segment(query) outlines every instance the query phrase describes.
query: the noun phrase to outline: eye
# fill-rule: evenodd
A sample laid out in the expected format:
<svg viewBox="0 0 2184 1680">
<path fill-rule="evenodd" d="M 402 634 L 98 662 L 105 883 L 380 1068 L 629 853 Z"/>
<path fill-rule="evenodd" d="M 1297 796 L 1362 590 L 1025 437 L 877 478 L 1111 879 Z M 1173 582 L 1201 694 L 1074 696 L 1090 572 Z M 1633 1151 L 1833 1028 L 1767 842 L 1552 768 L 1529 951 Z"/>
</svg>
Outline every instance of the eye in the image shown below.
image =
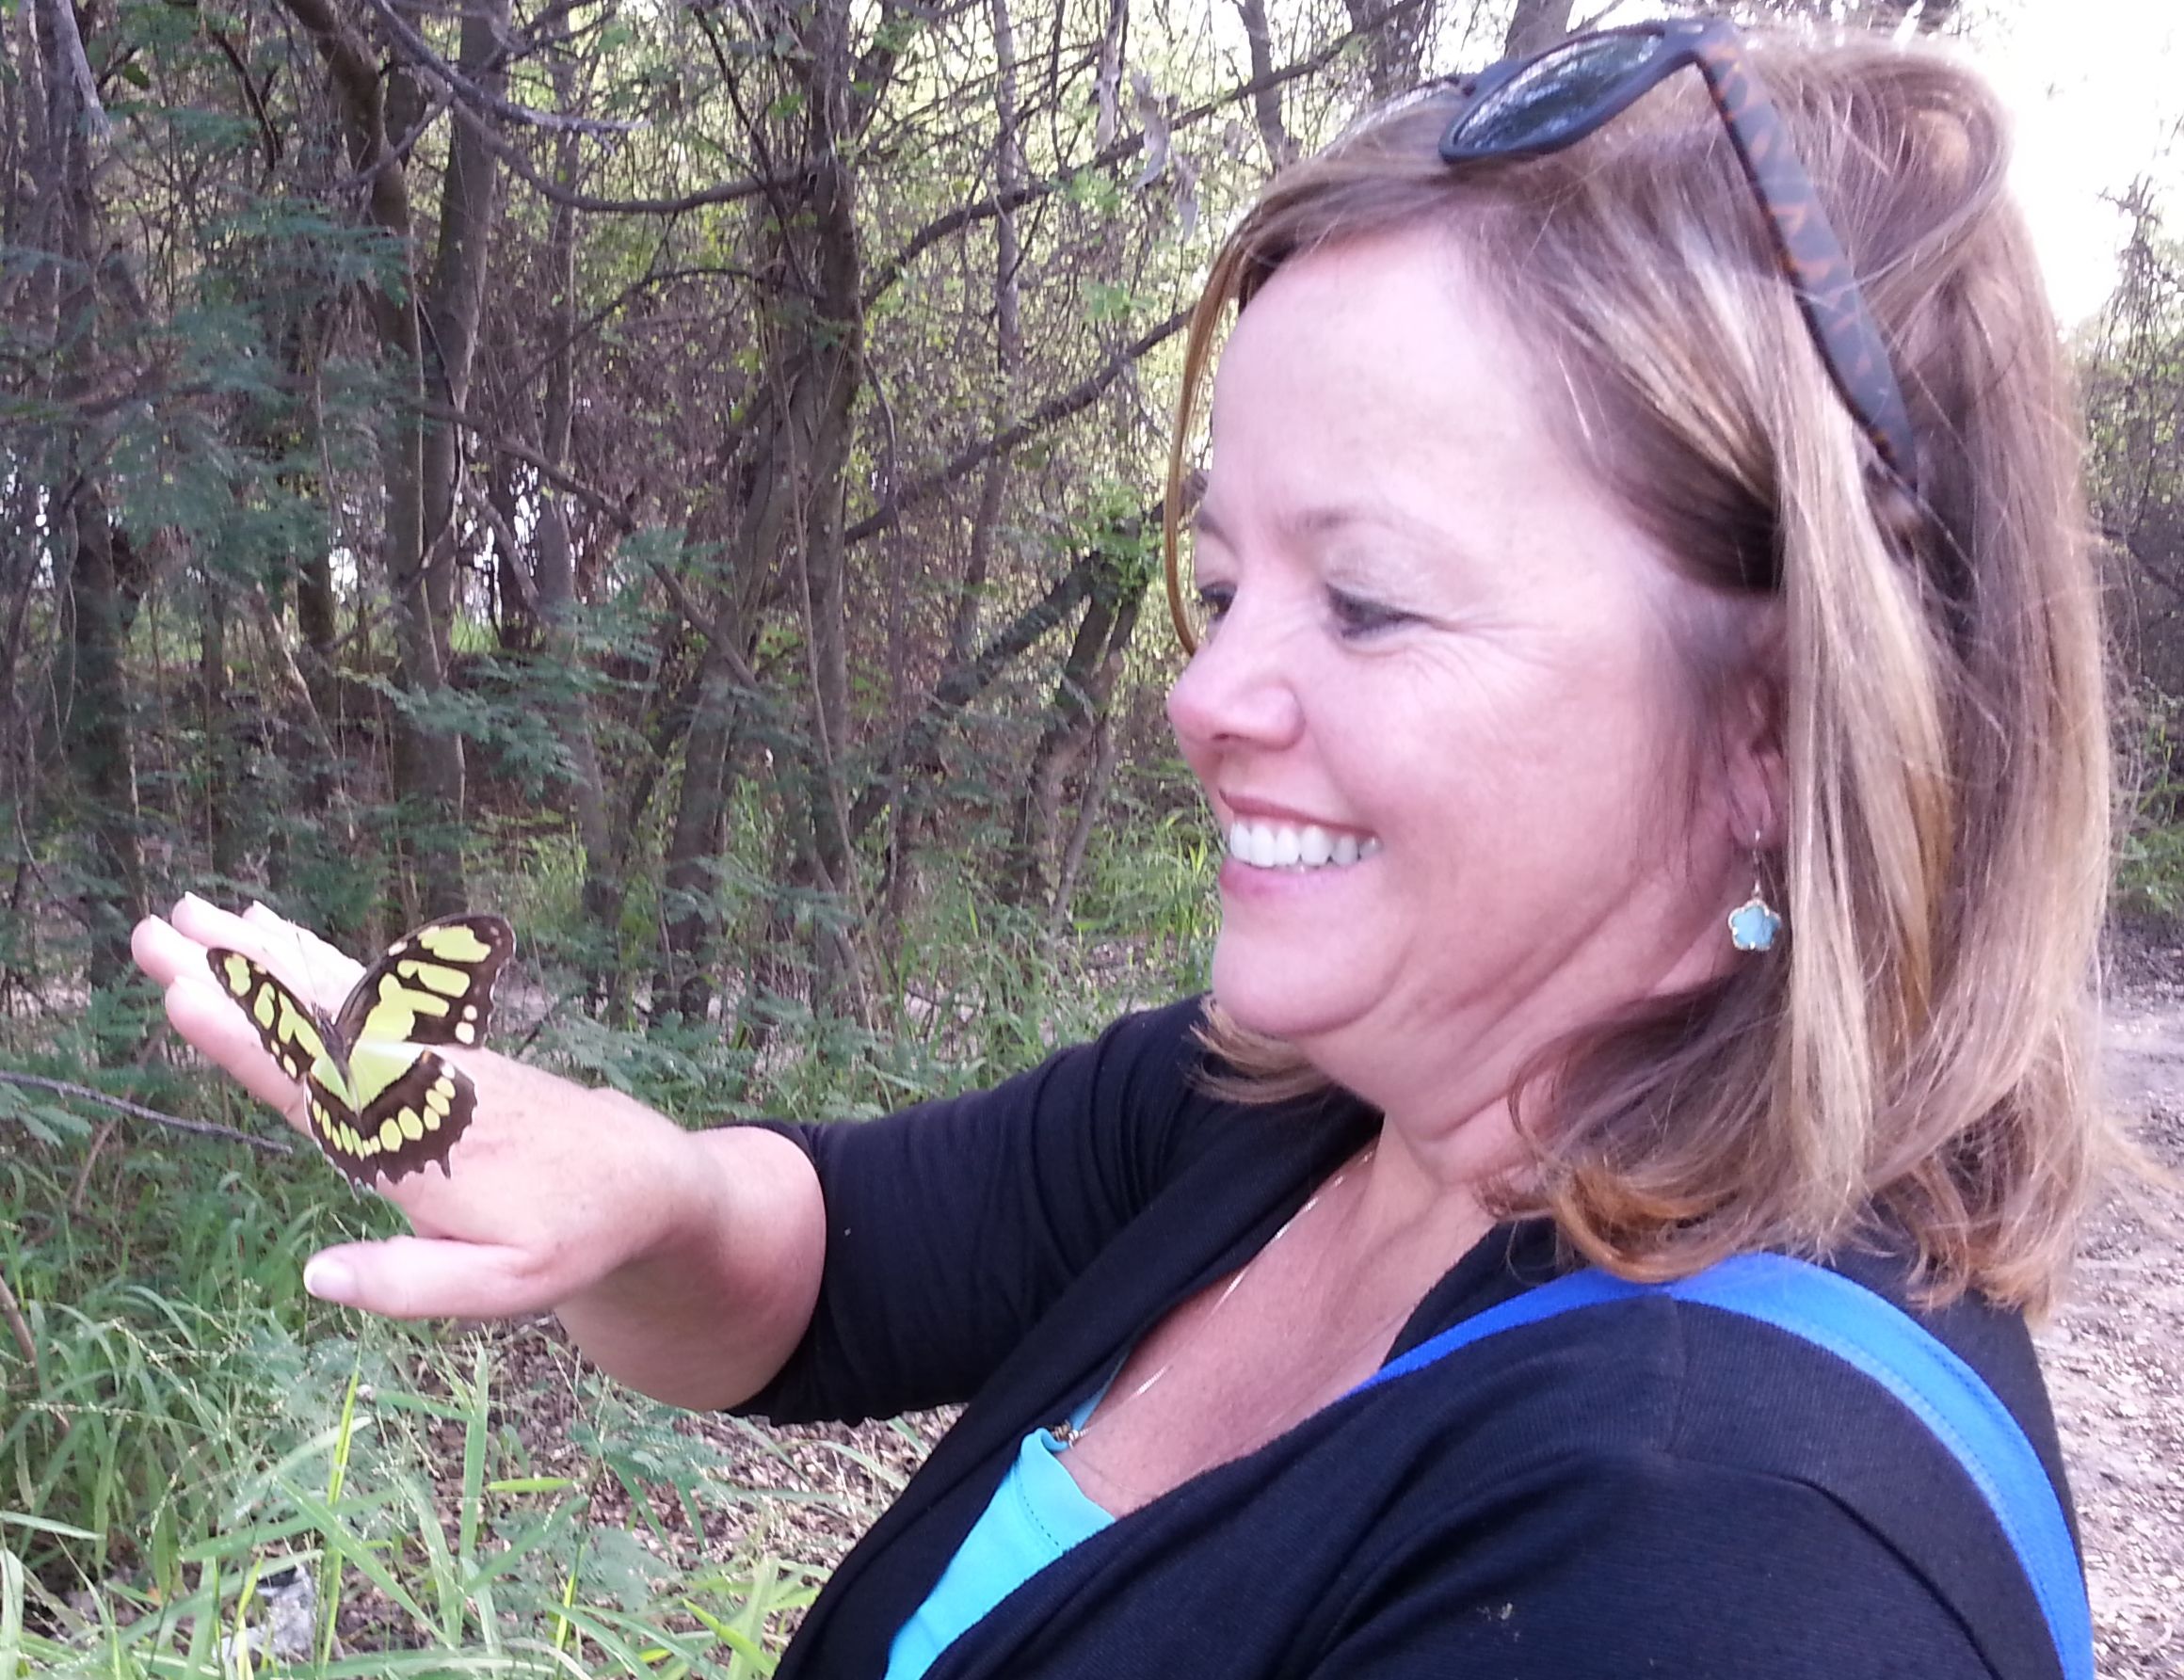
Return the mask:
<svg viewBox="0 0 2184 1680">
<path fill-rule="evenodd" d="M 1411 621 L 1413 616 L 1399 609 L 1339 589 L 1329 588 L 1328 595 L 1330 605 L 1344 635 L 1353 637 L 1365 636 Z"/>
<path fill-rule="evenodd" d="M 1233 601 L 1234 586 L 1225 583 L 1201 584 L 1196 590 L 1196 602 L 1204 623 L 1210 628 L 1225 616 Z"/>
</svg>

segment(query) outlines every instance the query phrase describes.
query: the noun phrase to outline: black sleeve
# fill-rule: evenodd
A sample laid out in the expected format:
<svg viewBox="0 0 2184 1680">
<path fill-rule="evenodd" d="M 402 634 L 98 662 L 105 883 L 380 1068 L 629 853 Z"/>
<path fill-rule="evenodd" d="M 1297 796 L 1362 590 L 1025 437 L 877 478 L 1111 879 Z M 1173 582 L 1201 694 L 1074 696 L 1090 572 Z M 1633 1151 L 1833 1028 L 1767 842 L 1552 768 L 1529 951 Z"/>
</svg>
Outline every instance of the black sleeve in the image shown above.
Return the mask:
<svg viewBox="0 0 2184 1680">
<path fill-rule="evenodd" d="M 1362 1586 L 1340 1644 L 1311 1672 L 1325 1680 L 1409 1680 L 1493 1674 L 1503 1680 L 1622 1680 L 1656 1672 L 1687 1680 L 1991 1680 L 1994 1674 L 1960 1620 L 1896 1549 L 1826 1493 L 1800 1481 L 1658 1453 L 1614 1453 L 1563 1464 L 1550 1482 L 1514 1493 L 1505 1519 L 1467 1534 L 1420 1535 L 1401 1566 Z"/>
<path fill-rule="evenodd" d="M 967 1400 L 1095 1255 L 1150 1200 L 1188 1145 L 1192 1118 L 1209 1108 L 1188 1079 L 1202 1056 L 1192 1035 L 1202 1013 L 1195 1000 L 1119 1020 L 1094 1042 L 1061 1050 L 1038 1067 L 989 1090 L 927 1102 L 875 1121 L 779 1126 L 811 1156 L 825 1196 L 828 1233 L 820 1295 L 808 1334 L 776 1380 L 739 1409 L 779 1420 L 856 1419 Z"/>
</svg>

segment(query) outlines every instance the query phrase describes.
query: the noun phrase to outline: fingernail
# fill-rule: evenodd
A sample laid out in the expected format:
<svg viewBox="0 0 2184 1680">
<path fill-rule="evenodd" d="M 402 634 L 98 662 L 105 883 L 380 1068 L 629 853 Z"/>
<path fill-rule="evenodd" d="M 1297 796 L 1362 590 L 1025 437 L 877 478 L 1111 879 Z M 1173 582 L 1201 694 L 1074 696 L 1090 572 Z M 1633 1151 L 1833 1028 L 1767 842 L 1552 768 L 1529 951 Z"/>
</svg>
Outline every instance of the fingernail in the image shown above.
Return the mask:
<svg viewBox="0 0 2184 1680">
<path fill-rule="evenodd" d="M 357 1281 L 352 1270 L 345 1261 L 326 1256 L 317 1256 L 306 1264 L 303 1274 L 304 1287 L 312 1296 L 335 1304 L 349 1304 L 354 1301 Z"/>
</svg>

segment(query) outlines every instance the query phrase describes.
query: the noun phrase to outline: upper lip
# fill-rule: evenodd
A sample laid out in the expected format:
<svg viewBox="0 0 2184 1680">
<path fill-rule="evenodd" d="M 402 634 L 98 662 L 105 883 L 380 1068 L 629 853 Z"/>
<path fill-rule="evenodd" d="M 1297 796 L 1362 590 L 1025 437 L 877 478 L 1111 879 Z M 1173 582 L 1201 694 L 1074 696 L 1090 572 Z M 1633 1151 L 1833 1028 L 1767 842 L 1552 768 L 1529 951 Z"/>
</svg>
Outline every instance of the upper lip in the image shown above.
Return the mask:
<svg viewBox="0 0 2184 1680">
<path fill-rule="evenodd" d="M 1365 834 L 1365 830 L 1269 801 L 1222 792 L 1214 795 L 1216 813 L 1229 821 L 1260 821 L 1292 826 L 1316 826 L 1333 833 Z"/>
</svg>

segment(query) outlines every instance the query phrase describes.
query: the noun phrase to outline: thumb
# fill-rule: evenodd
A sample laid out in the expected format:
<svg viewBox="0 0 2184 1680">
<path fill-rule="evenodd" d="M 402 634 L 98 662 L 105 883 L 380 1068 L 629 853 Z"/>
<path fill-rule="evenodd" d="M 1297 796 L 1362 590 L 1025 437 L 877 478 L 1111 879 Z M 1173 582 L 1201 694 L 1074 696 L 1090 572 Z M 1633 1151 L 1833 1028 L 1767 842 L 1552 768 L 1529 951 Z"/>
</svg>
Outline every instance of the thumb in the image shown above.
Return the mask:
<svg viewBox="0 0 2184 1680">
<path fill-rule="evenodd" d="M 321 1300 L 397 1319 L 433 1318 L 502 1319 L 550 1309 L 558 1295 L 514 1246 L 408 1236 L 329 1247 L 313 1256 L 304 1268 L 303 1282 L 308 1292 Z"/>
</svg>

